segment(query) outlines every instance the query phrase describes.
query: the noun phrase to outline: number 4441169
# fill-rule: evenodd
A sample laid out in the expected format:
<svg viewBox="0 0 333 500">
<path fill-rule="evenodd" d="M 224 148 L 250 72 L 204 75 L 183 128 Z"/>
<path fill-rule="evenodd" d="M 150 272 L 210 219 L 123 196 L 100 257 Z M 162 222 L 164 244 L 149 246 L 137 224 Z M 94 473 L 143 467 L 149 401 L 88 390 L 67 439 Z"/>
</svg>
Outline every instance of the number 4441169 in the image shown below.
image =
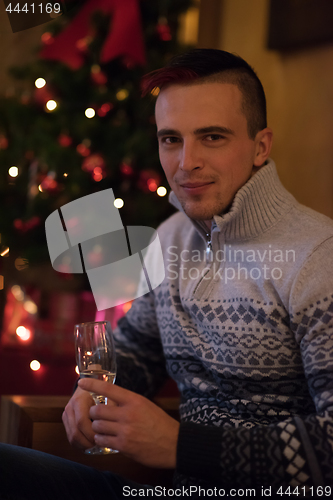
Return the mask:
<svg viewBox="0 0 333 500">
<path fill-rule="evenodd" d="M 60 14 L 61 10 L 61 6 L 60 3 L 48 3 L 44 4 L 42 3 L 38 4 L 32 3 L 26 3 L 22 6 L 18 3 L 14 4 L 13 2 L 14 7 L 12 7 L 12 3 L 9 3 L 7 7 L 6 6 L 6 11 L 10 13 L 43 13 L 52 14 L 50 13 Z"/>
<path fill-rule="evenodd" d="M 331 490 L 332 490 L 330 486 L 321 486 L 313 487 L 315 486 L 307 487 L 306 486 L 300 487 L 299 486 L 293 487 L 288 487 L 286 488 L 280 487 L 276 492 L 277 495 L 281 495 L 281 497 L 286 496 L 298 496 L 302 497 L 306 496 L 315 498 L 322 497 L 331 497 Z"/>
</svg>

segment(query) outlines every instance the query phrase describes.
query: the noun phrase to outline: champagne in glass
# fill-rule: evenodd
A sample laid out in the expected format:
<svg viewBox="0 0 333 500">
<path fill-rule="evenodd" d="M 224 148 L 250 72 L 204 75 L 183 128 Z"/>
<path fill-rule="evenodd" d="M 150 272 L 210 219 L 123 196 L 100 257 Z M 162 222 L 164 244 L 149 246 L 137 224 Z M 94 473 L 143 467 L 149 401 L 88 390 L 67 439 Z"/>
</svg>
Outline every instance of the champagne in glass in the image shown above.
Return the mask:
<svg viewBox="0 0 333 500">
<path fill-rule="evenodd" d="M 88 322 L 75 325 L 74 332 L 75 336 L 76 354 L 77 363 L 80 374 L 80 378 L 93 378 L 111 383 L 114 383 L 116 376 L 116 357 L 111 326 L 108 321 L 101 321 L 97 322 Z M 104 447 L 95 446 L 89 449 L 85 450 L 85 454 L 107 454 L 116 453 L 119 451 Z M 107 398 L 99 394 L 91 393 L 95 404 L 107 404 Z"/>
</svg>

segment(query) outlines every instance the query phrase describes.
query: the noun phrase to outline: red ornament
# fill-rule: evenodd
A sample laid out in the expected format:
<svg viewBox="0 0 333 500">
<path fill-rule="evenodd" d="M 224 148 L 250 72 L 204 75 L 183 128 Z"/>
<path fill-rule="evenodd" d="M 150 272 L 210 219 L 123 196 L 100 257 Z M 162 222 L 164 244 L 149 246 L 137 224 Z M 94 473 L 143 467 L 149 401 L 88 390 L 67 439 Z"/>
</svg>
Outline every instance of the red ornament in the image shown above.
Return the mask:
<svg viewBox="0 0 333 500">
<path fill-rule="evenodd" d="M 21 103 L 24 105 L 28 105 L 30 103 L 31 97 L 30 93 L 26 92 L 24 92 L 21 96 Z"/>
<path fill-rule="evenodd" d="M 110 112 L 113 108 L 114 107 L 112 103 L 104 103 L 97 111 L 98 116 L 102 117 L 106 116 L 108 112 Z"/>
<path fill-rule="evenodd" d="M 132 175 L 134 171 L 132 167 L 128 164 L 126 163 L 122 163 L 121 167 L 120 165 L 120 170 L 123 175 L 128 176 Z"/>
<path fill-rule="evenodd" d="M 101 69 L 99 65 L 93 65 L 91 69 L 91 79 L 94 84 L 99 85 L 104 85 L 106 84 L 108 80 L 106 75 Z"/>
<path fill-rule="evenodd" d="M 44 106 L 49 100 L 53 100 L 54 99 L 54 95 L 50 89 L 46 84 L 44 87 L 40 88 L 41 89 L 36 88 L 34 92 L 34 99 L 37 105 Z"/>
<path fill-rule="evenodd" d="M 40 184 L 42 191 L 47 191 L 51 192 L 57 190 L 59 186 L 57 181 L 54 178 L 54 177 L 53 173 L 50 173 L 50 174 L 46 176 Z"/>
<path fill-rule="evenodd" d="M 84 157 L 85 157 L 89 156 L 91 151 L 90 150 L 85 144 L 82 143 L 78 145 L 76 149 L 79 154 Z"/>
<path fill-rule="evenodd" d="M 158 186 L 155 179 L 151 178 L 149 179 L 148 179 L 147 183 L 149 191 L 154 192 L 156 191 Z"/>
<path fill-rule="evenodd" d="M 34 228 L 39 225 L 41 221 L 40 217 L 36 216 L 33 216 L 32 218 L 25 222 L 20 219 L 15 219 L 14 222 L 14 228 L 21 232 L 24 233 Z"/>
<path fill-rule="evenodd" d="M 8 139 L 3 135 L 1 135 L 0 138 L 0 149 L 7 149 L 8 147 L 8 143 L 9 145 Z"/>
<path fill-rule="evenodd" d="M 78 50 L 83 54 L 88 52 L 89 46 L 92 41 L 92 37 L 91 36 L 87 36 L 83 38 L 82 38 L 77 41 L 75 45 Z"/>
<path fill-rule="evenodd" d="M 82 170 L 89 172 L 92 172 L 98 176 L 100 176 L 105 168 L 105 162 L 104 158 L 99 154 L 98 153 L 91 155 L 86 158 L 85 159 L 82 164 Z"/>
<path fill-rule="evenodd" d="M 14 221 L 14 225 L 15 229 L 20 230 L 22 230 L 24 225 L 23 221 L 20 219 L 15 219 Z"/>
<path fill-rule="evenodd" d="M 26 229 L 27 231 L 32 229 L 40 224 L 40 217 L 36 216 L 34 216 L 26 222 Z"/>
<path fill-rule="evenodd" d="M 72 139 L 69 135 L 65 134 L 60 134 L 58 138 L 58 143 L 63 147 L 68 147 L 72 144 L 73 140 Z"/>
<path fill-rule="evenodd" d="M 155 191 L 160 183 L 160 176 L 153 170 L 144 170 L 140 172 L 140 174 L 138 183 L 138 187 L 144 192 Z"/>
<path fill-rule="evenodd" d="M 159 21 L 159 22 L 156 29 L 161 40 L 164 41 L 170 41 L 172 38 L 169 25 L 168 24 L 166 18 L 161 18 Z"/>
<path fill-rule="evenodd" d="M 94 84 L 99 85 L 104 85 L 108 82 L 106 74 L 101 71 L 102 72 L 97 73 L 93 73 L 91 76 L 91 78 Z"/>
<path fill-rule="evenodd" d="M 41 40 L 44 45 L 49 45 L 53 43 L 54 42 L 54 38 L 51 33 L 47 32 L 46 32 L 41 36 Z"/>
<path fill-rule="evenodd" d="M 101 181 L 105 176 L 105 171 L 104 173 L 100 167 L 95 167 L 93 171 L 93 180 L 97 182 Z"/>
</svg>

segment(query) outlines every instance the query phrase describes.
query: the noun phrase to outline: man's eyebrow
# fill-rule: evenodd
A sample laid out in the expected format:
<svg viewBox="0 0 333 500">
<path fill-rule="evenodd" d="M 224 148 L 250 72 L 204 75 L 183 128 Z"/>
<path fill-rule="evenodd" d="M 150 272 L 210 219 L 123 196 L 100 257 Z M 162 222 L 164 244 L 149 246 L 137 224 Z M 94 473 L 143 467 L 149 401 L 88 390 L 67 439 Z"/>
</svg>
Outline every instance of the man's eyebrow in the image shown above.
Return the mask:
<svg viewBox="0 0 333 500">
<path fill-rule="evenodd" d="M 162 129 L 157 132 L 157 136 L 158 138 L 162 136 L 179 136 L 181 135 L 179 131 L 172 129 Z"/>
<path fill-rule="evenodd" d="M 226 127 L 220 126 L 208 126 L 210 127 L 205 127 L 194 130 L 194 134 L 196 135 L 207 134 L 211 134 L 218 133 L 226 135 L 234 135 L 234 131 L 231 129 Z M 157 132 L 157 136 L 158 138 L 164 136 L 179 136 L 181 135 L 179 131 L 172 129 L 162 129 Z"/>
<path fill-rule="evenodd" d="M 233 135 L 234 131 L 231 129 L 226 127 L 220 126 L 208 126 L 210 127 L 205 127 L 194 130 L 195 135 L 219 133 L 227 135 Z"/>
</svg>

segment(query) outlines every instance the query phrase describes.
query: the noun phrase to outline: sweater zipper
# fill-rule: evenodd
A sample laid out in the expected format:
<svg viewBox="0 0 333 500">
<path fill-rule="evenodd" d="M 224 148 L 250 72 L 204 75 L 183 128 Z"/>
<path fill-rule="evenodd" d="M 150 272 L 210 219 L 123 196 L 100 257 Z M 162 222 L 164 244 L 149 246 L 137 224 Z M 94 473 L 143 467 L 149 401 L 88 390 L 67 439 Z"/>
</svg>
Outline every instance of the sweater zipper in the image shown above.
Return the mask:
<svg viewBox="0 0 333 500">
<path fill-rule="evenodd" d="M 211 237 L 211 233 L 206 233 L 206 251 L 205 249 L 206 257 L 206 264 L 207 264 L 211 263 L 213 259 L 212 244 Z M 210 269 L 207 269 L 205 273 L 201 278 L 195 287 L 194 292 L 193 290 L 193 294 L 194 296 L 199 286 L 207 274 L 209 273 Z"/>
<path fill-rule="evenodd" d="M 206 233 L 206 262 L 207 264 L 211 262 L 212 260 L 212 248 L 211 233 Z"/>
</svg>

